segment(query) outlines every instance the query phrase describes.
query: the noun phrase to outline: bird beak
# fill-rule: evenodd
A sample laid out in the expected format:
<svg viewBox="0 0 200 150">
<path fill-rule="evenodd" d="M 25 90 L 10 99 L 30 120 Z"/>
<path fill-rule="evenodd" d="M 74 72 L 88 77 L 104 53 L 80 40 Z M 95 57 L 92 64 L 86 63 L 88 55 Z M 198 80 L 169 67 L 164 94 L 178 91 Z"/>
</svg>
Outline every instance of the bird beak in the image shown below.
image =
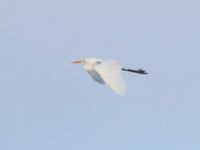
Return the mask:
<svg viewBox="0 0 200 150">
<path fill-rule="evenodd" d="M 71 63 L 78 64 L 82 63 L 82 61 L 80 60 L 76 60 L 78 61 L 74 61 Z"/>
</svg>

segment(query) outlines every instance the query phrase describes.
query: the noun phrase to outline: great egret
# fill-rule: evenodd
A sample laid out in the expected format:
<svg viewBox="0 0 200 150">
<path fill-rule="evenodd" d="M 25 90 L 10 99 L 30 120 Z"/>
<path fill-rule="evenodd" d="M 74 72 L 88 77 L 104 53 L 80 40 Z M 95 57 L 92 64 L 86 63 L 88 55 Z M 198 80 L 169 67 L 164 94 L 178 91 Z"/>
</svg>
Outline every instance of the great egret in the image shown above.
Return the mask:
<svg viewBox="0 0 200 150">
<path fill-rule="evenodd" d="M 121 72 L 123 71 L 127 71 L 140 74 L 147 74 L 147 72 L 145 70 L 141 69 L 136 70 L 128 69 L 123 68 L 121 64 L 119 62 L 112 60 L 107 60 L 103 61 L 97 58 L 84 58 L 86 59 L 82 59 L 74 61 L 71 63 L 79 64 L 83 64 L 83 66 L 84 68 L 95 81 L 101 84 L 106 84 L 114 91 L 118 94 L 122 96 L 126 94 L 127 91 L 125 83 Z"/>
</svg>

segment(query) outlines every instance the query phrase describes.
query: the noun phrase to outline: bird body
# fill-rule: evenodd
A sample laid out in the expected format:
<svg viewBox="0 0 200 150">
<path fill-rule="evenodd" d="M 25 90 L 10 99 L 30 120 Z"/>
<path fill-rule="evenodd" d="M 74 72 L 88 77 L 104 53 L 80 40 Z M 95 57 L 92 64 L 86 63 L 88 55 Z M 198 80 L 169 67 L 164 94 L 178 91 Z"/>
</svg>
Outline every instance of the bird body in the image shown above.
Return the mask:
<svg viewBox="0 0 200 150">
<path fill-rule="evenodd" d="M 83 66 L 86 72 L 88 72 L 89 75 L 97 82 L 101 84 L 105 84 L 105 83 L 101 76 L 96 70 L 95 68 L 100 64 L 101 64 L 102 60 L 101 60 L 97 58 L 89 58 L 91 59 L 86 59 L 82 60 Z"/>
<path fill-rule="evenodd" d="M 113 91 L 122 96 L 124 96 L 125 95 L 127 91 L 125 82 L 122 76 L 122 71 L 128 71 L 137 73 L 142 74 L 147 74 L 144 70 L 140 69 L 136 70 L 126 69 L 122 68 L 122 66 L 119 62 L 112 60 L 108 60 L 104 61 L 100 59 L 96 58 L 88 58 L 84 59 L 81 59 L 73 62 L 73 63 L 78 64 L 83 64 L 84 69 L 88 72 L 91 77 L 97 82 L 101 84 L 107 84 Z"/>
</svg>

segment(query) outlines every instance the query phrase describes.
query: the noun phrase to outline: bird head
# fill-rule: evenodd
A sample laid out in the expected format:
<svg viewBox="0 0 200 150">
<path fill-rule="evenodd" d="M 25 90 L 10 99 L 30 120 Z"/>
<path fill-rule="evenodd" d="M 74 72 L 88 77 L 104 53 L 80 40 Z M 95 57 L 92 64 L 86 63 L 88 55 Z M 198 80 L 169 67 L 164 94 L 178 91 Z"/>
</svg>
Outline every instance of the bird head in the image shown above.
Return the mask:
<svg viewBox="0 0 200 150">
<path fill-rule="evenodd" d="M 101 60 L 96 58 L 84 58 L 86 59 L 82 59 L 74 61 L 71 63 L 78 64 L 82 64 L 83 65 L 85 70 L 89 71 L 90 69 L 90 71 L 94 69 L 94 67 L 100 64 L 101 64 Z"/>
<path fill-rule="evenodd" d="M 79 60 L 74 61 L 71 63 L 78 64 L 85 64 L 86 63 L 85 59 L 81 59 Z"/>
<path fill-rule="evenodd" d="M 87 58 L 83 59 L 80 59 L 72 62 L 72 63 L 77 64 L 81 64 L 86 65 L 86 64 L 95 66 L 96 65 L 100 64 L 101 62 L 101 60 L 97 58 Z"/>
</svg>

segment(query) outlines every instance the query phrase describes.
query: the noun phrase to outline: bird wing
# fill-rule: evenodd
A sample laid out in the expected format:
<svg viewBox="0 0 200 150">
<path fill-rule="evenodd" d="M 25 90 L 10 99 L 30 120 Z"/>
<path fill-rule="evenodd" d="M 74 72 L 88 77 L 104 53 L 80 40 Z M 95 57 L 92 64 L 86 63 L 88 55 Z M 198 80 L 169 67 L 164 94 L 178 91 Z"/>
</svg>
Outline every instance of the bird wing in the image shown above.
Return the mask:
<svg viewBox="0 0 200 150">
<path fill-rule="evenodd" d="M 103 80 L 99 74 L 99 73 L 94 70 L 87 70 L 88 74 L 97 82 L 101 84 L 105 84 L 104 80 Z"/>
<path fill-rule="evenodd" d="M 117 93 L 122 96 L 126 94 L 126 87 L 125 82 L 122 76 L 122 72 L 121 71 L 122 67 L 118 62 L 114 61 L 105 61 L 107 62 L 103 62 L 95 67 L 94 69 L 98 72 L 101 77 L 110 88 Z"/>
</svg>

